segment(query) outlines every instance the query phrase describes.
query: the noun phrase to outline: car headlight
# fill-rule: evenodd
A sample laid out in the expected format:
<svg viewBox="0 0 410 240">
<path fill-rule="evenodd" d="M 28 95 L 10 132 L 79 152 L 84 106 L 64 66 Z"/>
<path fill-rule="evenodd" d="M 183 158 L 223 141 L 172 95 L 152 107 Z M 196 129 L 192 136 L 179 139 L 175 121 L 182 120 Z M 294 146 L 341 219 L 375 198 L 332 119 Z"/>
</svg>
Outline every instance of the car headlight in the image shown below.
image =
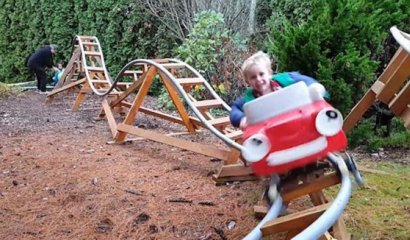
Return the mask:
<svg viewBox="0 0 410 240">
<path fill-rule="evenodd" d="M 244 150 L 242 150 L 242 155 L 245 160 L 249 162 L 256 162 L 260 160 L 265 156 L 267 155 L 271 146 L 270 147 L 270 142 L 266 135 L 259 133 L 257 133 L 245 140 L 243 144 Z"/>
<path fill-rule="evenodd" d="M 316 128 L 319 133 L 325 136 L 333 136 L 337 134 L 338 132 L 342 130 L 343 123 L 343 119 L 342 115 L 338 110 L 330 108 L 326 108 L 326 109 L 321 110 L 318 114 L 316 118 L 315 123 Z"/>
</svg>

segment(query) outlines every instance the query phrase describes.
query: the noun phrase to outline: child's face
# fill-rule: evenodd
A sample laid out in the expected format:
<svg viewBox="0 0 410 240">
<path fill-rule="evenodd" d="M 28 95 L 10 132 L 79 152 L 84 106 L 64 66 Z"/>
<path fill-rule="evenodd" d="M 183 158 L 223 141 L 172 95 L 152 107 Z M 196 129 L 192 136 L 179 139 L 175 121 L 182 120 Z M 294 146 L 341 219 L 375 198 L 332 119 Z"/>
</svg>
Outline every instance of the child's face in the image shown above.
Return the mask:
<svg viewBox="0 0 410 240">
<path fill-rule="evenodd" d="M 245 75 L 247 83 L 255 90 L 261 94 L 262 95 L 264 95 L 270 92 L 271 92 L 270 80 L 271 76 L 271 71 L 264 66 L 258 65 L 255 64 L 249 68 Z"/>
</svg>

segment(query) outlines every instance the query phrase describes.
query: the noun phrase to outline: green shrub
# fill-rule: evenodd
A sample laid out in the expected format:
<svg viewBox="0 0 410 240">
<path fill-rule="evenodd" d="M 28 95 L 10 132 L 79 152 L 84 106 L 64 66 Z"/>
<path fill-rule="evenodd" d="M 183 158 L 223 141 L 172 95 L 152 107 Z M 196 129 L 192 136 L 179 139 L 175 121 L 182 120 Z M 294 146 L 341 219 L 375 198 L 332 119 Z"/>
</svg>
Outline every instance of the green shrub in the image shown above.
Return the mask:
<svg viewBox="0 0 410 240">
<path fill-rule="evenodd" d="M 406 130 L 404 126 L 403 121 L 397 118 L 393 118 L 391 124 L 391 134 L 387 137 L 383 137 L 383 133 L 386 129 L 385 130 L 386 126 L 377 127 L 382 129 L 374 129 L 375 121 L 375 116 L 367 119 L 362 120 L 348 135 L 348 139 L 349 145 L 352 148 L 359 146 L 365 146 L 365 149 L 369 151 L 373 151 L 377 150 L 381 148 L 401 148 L 410 149 L 410 131 Z"/>
<path fill-rule="evenodd" d="M 178 57 L 199 71 L 209 83 L 213 86 L 215 91 L 226 101 L 230 101 L 234 98 L 241 94 L 245 84 L 241 79 L 240 72 L 240 65 L 247 54 L 245 47 L 245 42 L 241 41 L 238 36 L 229 32 L 225 25 L 223 15 L 213 11 L 205 11 L 196 15 L 194 20 L 195 24 L 187 39 L 175 51 Z M 196 92 L 193 94 L 202 94 Z"/>
<path fill-rule="evenodd" d="M 274 15 L 268 24 L 270 28 L 270 37 L 269 52 L 278 58 L 280 71 L 292 71 L 296 70 L 316 78 L 323 83 L 330 93 L 331 97 L 331 102 L 345 114 L 361 98 L 363 94 L 376 79 L 376 70 L 378 66 L 378 56 L 384 51 L 383 44 L 388 34 L 389 27 L 399 22 L 404 24 L 409 18 L 410 6 L 403 1 L 394 3 L 388 0 L 378 0 L 370 2 L 363 0 L 343 0 L 339 1 L 313 0 L 306 2 L 306 11 L 292 11 L 285 6 L 292 6 L 296 1 L 288 0 L 276 5 L 282 6 L 282 14 Z M 304 21 L 296 21 L 300 19 Z"/>
</svg>

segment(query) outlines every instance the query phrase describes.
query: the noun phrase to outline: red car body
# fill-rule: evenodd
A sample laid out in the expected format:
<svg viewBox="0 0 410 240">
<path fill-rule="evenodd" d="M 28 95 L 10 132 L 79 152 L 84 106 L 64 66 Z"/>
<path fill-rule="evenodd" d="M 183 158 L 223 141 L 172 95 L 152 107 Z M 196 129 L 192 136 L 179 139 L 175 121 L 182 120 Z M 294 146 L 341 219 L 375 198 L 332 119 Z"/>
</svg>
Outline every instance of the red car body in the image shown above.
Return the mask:
<svg viewBox="0 0 410 240">
<path fill-rule="evenodd" d="M 294 168 L 301 167 L 325 158 L 329 152 L 339 151 L 345 149 L 347 145 L 347 140 L 340 123 L 342 117 L 341 114 L 323 99 L 317 99 L 306 105 L 300 106 L 253 124 L 249 124 L 244 131 L 244 147 L 248 146 L 250 152 L 257 150 L 258 144 L 264 146 L 265 148 L 260 155 L 261 157 L 257 157 L 251 161 L 251 166 L 255 174 L 268 176 L 273 174 L 284 173 Z M 334 125 L 329 133 L 327 125 Z M 333 124 L 334 120 L 339 123 Z M 248 143 L 252 141 L 255 143 Z"/>
</svg>

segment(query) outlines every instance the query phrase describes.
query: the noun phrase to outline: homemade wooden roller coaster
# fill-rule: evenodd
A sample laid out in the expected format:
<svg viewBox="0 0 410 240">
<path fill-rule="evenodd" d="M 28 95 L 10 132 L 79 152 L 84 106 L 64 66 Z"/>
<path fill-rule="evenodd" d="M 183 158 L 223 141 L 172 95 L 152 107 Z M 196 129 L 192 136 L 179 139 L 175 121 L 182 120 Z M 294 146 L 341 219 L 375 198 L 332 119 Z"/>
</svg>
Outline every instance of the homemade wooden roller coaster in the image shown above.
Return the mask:
<svg viewBox="0 0 410 240">
<path fill-rule="evenodd" d="M 217 183 L 226 181 L 255 179 L 255 174 L 264 177 L 271 177 L 268 195 L 273 202 L 268 206 L 255 206 L 255 215 L 265 218 L 244 239 L 255 239 L 282 232 L 286 232 L 286 239 L 351 239 L 345 227 L 342 215 L 350 197 L 352 188 L 349 173 L 353 174 L 358 184 L 363 183 L 354 161 L 348 153 L 340 153 L 346 147 L 344 131 L 349 131 L 376 99 L 385 102 L 395 114 L 403 119 L 408 129 L 410 124 L 410 110 L 409 106 L 410 92 L 409 81 L 400 91 L 400 87 L 410 75 L 410 36 L 392 27 L 392 33 L 401 46 L 385 71 L 343 122 L 340 115 L 316 93 L 305 86 L 296 83 L 291 92 L 300 92 L 306 99 L 287 109 L 270 109 L 269 112 L 274 112 L 264 119 L 255 120 L 253 125 L 243 133 L 230 125 L 228 116 L 230 108 L 218 95 L 201 75 L 189 65 L 176 59 L 137 59 L 126 64 L 113 81 L 106 69 L 101 47 L 96 37 L 78 36 L 74 39 L 72 56 L 62 77 L 52 92 L 47 96 L 50 102 L 56 94 L 79 90 L 72 109 L 77 111 L 88 93 L 102 96 L 102 107 L 98 117 L 106 118 L 115 143 L 126 141 L 129 134 L 157 142 L 166 144 L 223 160 L 224 164 L 214 178 Z M 167 114 L 141 105 L 156 77 L 163 84 L 175 106 L 178 116 Z M 139 111 L 149 115 L 184 126 L 186 132 L 165 134 L 133 126 Z M 277 144 L 270 141 L 272 129 L 278 129 L 284 133 L 294 133 L 295 126 L 304 131 L 311 127 L 315 131 L 309 139 L 298 138 L 299 142 L 292 144 Z M 196 134 L 202 128 L 208 129 L 226 144 L 225 149 L 208 144 L 192 142 L 177 137 L 182 134 Z M 290 202 L 302 196 L 309 196 L 313 206 L 299 212 L 285 215 L 283 211 Z M 340 191 L 332 202 L 324 196 L 323 190 L 341 183 Z M 260 106 L 267 105 L 258 101 L 250 102 L 257 105 L 248 109 L 257 109 L 255 116 L 260 114 Z M 196 86 L 200 86 L 204 93 L 199 97 L 191 90 Z M 281 124 L 275 124 L 275 119 L 282 119 Z M 278 92 L 272 97 L 276 98 L 284 92 Z M 248 110 L 247 115 L 253 115 L 252 110 Z M 289 151 L 283 150 L 284 145 Z M 322 127 L 330 122 L 329 126 Z"/>
</svg>

